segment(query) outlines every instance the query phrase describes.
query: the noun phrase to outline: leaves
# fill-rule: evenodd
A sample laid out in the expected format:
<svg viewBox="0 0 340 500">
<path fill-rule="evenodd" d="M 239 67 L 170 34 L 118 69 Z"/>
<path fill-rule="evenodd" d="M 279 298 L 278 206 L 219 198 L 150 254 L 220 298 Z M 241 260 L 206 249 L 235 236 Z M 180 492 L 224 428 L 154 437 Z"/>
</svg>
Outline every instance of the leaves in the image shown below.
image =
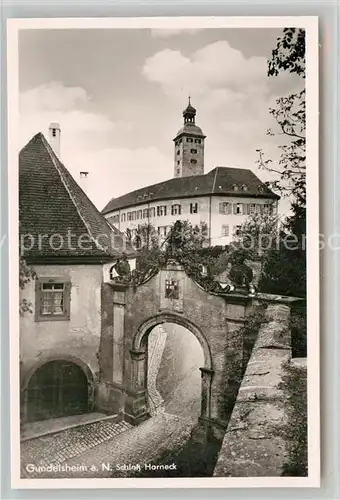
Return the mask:
<svg viewBox="0 0 340 500">
<path fill-rule="evenodd" d="M 282 71 L 288 71 L 291 73 L 295 73 L 305 79 L 305 32 L 303 29 L 295 28 L 283 28 L 283 36 L 277 39 L 277 46 L 272 52 L 272 57 L 268 64 L 268 76 L 277 76 Z"/>
<path fill-rule="evenodd" d="M 178 261 L 184 268 L 188 275 L 208 291 L 216 292 L 221 290 L 219 283 L 213 279 L 209 271 L 215 263 L 217 258 L 222 252 L 222 247 L 215 248 L 206 246 L 208 242 L 207 235 L 207 225 L 203 223 L 193 226 L 187 221 L 178 220 L 172 227 L 165 241 L 162 242 L 159 238 L 155 239 L 152 244 L 146 245 L 145 243 L 138 251 L 136 267 L 136 271 L 132 273 L 132 283 L 136 286 L 141 284 L 152 275 L 157 273 L 171 259 Z M 203 265 L 208 268 L 208 275 L 202 275 L 202 269 Z M 151 227 L 150 234 L 153 234 L 155 228 Z"/>
<path fill-rule="evenodd" d="M 276 128 L 267 130 L 267 135 L 274 136 L 281 136 L 287 139 L 286 143 L 278 146 L 281 155 L 277 165 L 273 165 L 272 159 L 266 159 L 263 151 L 258 149 L 259 158 L 257 162 L 259 168 L 277 174 L 278 178 L 270 183 L 270 187 L 284 196 L 291 196 L 303 207 L 306 203 L 306 141 L 305 137 L 306 119 L 306 110 L 305 87 L 302 90 L 276 99 L 276 107 L 269 110 L 276 123 Z M 268 63 L 268 76 L 276 76 L 287 71 L 305 79 L 305 31 L 297 28 L 284 28 L 282 36 L 278 38 L 276 47 L 272 52 L 272 56 Z"/>
<path fill-rule="evenodd" d="M 26 263 L 22 256 L 19 259 L 19 287 L 23 290 L 28 283 L 36 278 L 36 274 L 33 268 L 29 267 Z M 33 313 L 32 303 L 25 298 L 20 300 L 19 307 L 19 314 L 22 316 L 26 312 Z"/>
</svg>

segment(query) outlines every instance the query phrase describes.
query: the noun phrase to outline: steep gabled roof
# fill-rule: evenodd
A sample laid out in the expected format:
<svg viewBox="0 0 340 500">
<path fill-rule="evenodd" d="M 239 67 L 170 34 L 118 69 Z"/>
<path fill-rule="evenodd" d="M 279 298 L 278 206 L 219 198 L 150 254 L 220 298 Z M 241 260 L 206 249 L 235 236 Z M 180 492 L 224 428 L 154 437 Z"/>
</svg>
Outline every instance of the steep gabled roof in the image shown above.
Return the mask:
<svg viewBox="0 0 340 500">
<path fill-rule="evenodd" d="M 124 251 L 130 253 L 128 249 L 124 248 L 124 236 L 115 228 L 111 226 L 90 200 L 55 154 L 43 134 L 37 133 L 19 153 L 19 214 L 21 245 L 21 250 L 25 257 L 32 260 L 47 257 L 63 257 L 67 260 L 73 261 L 80 259 L 91 261 L 104 261 L 120 255 Z"/>
<path fill-rule="evenodd" d="M 145 203 L 145 199 L 153 201 L 209 195 L 217 195 L 240 196 L 275 199 L 279 199 L 279 196 L 273 193 L 251 170 L 238 168 L 224 167 L 217 167 L 205 175 L 201 175 L 178 178 L 173 178 L 164 182 L 142 188 L 111 200 L 104 208 L 101 213 L 105 214 L 120 209 Z M 242 186 L 246 186 L 246 191 L 242 190 Z"/>
</svg>

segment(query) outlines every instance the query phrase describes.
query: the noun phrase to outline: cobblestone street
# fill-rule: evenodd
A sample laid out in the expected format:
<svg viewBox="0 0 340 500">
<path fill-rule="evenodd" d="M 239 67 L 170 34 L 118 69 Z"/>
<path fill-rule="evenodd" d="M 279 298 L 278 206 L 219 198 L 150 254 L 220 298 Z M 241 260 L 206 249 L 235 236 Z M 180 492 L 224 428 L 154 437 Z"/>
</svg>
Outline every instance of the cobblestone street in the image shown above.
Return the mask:
<svg viewBox="0 0 340 500">
<path fill-rule="evenodd" d="M 140 465 L 142 471 L 146 463 L 157 463 L 157 457 L 161 457 L 167 453 L 182 449 L 189 440 L 195 420 L 165 413 L 161 413 L 147 420 L 135 428 L 124 422 L 116 424 L 102 422 L 62 432 L 46 437 L 39 438 L 24 442 L 21 446 L 21 474 L 23 478 L 40 478 L 121 477 L 135 475 L 135 471 L 129 471 L 119 470 L 119 465 L 126 464 Z M 53 464 L 58 467 L 58 471 L 36 471 L 28 472 L 27 467 L 28 463 L 37 466 L 46 466 Z M 73 467 L 73 471 L 62 471 L 66 466 Z"/>
</svg>

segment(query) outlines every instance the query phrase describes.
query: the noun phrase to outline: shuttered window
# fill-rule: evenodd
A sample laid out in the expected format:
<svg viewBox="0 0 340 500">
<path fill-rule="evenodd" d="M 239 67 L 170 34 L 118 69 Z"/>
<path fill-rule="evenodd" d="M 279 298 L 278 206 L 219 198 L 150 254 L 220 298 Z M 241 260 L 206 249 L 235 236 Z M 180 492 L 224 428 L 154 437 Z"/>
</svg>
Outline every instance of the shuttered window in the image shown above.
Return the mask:
<svg viewBox="0 0 340 500">
<path fill-rule="evenodd" d="M 219 213 L 222 214 L 230 214 L 231 212 L 231 204 L 227 202 L 223 202 L 219 203 Z"/>
<path fill-rule="evenodd" d="M 38 278 L 36 281 L 36 293 L 35 316 L 35 321 L 45 321 L 66 320 L 70 320 L 70 295 L 71 283 L 61 278 Z"/>
<path fill-rule="evenodd" d="M 241 203 L 234 203 L 233 206 L 233 213 L 239 215 L 243 214 L 243 204 Z"/>
</svg>

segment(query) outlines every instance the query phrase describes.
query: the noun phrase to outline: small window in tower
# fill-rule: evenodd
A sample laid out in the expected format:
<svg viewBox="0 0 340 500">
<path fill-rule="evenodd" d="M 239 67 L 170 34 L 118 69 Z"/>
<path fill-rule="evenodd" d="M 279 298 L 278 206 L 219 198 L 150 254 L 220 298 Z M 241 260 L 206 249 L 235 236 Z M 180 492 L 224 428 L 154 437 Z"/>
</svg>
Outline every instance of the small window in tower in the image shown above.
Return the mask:
<svg viewBox="0 0 340 500">
<path fill-rule="evenodd" d="M 179 175 L 180 173 L 180 168 L 177 168 L 176 170 L 176 174 Z"/>
<path fill-rule="evenodd" d="M 193 141 L 193 139 L 191 138 L 187 138 L 186 141 L 190 143 L 194 142 Z"/>
<path fill-rule="evenodd" d="M 197 149 L 192 149 L 189 151 L 193 154 L 197 154 Z"/>
<path fill-rule="evenodd" d="M 201 144 L 201 139 L 195 139 L 195 143 L 197 144 Z"/>
<path fill-rule="evenodd" d="M 177 162 L 177 165 L 181 164 L 180 163 L 179 159 Z"/>
<path fill-rule="evenodd" d="M 56 129 L 52 129 L 52 136 L 55 137 L 56 137 Z"/>
<path fill-rule="evenodd" d="M 181 154 L 180 153 L 180 150 L 177 150 L 177 155 Z"/>
<path fill-rule="evenodd" d="M 191 158 L 190 163 L 195 164 L 197 163 L 197 160 L 196 159 L 192 159 Z"/>
</svg>

